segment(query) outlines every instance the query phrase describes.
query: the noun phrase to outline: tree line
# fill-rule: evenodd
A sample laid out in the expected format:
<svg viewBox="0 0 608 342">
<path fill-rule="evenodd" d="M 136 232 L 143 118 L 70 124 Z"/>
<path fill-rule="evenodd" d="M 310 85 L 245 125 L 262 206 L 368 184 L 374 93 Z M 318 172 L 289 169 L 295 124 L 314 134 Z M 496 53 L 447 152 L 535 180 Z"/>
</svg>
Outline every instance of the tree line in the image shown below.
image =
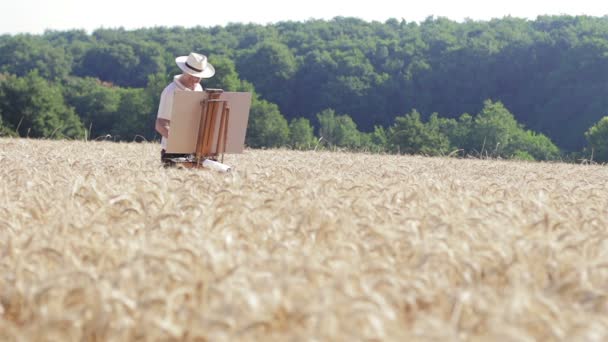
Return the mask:
<svg viewBox="0 0 608 342">
<path fill-rule="evenodd" d="M 174 57 L 194 51 L 206 54 L 217 71 L 216 76 L 203 82 L 203 86 L 235 91 L 252 91 L 254 95 L 246 142 L 250 147 L 339 148 L 394 153 L 420 153 L 430 155 L 470 155 L 543 160 L 558 159 L 589 159 L 608 161 L 607 133 L 608 95 L 608 17 L 566 16 L 542 16 L 533 21 L 508 17 L 486 21 L 455 22 L 447 19 L 430 17 L 419 23 L 390 19 L 382 23 L 342 17 L 302 22 L 283 22 L 267 25 L 243 24 L 209 27 L 160 27 L 135 30 L 99 29 L 89 34 L 82 30 L 48 31 L 40 35 L 0 35 L 0 134 L 36 137 L 91 139 L 109 138 L 117 140 L 155 139 L 154 122 L 160 92 L 179 71 L 174 62 Z"/>
</svg>

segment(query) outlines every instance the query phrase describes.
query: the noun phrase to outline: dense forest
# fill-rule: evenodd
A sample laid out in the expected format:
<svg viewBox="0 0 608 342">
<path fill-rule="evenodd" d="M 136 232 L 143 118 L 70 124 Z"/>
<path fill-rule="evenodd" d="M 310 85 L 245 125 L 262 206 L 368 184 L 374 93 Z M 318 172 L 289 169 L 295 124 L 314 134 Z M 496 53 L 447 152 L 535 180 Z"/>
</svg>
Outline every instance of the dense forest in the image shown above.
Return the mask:
<svg viewBox="0 0 608 342">
<path fill-rule="evenodd" d="M 431 17 L 420 23 L 390 19 L 383 23 L 340 17 L 328 21 L 284 22 L 266 25 L 246 24 L 193 28 L 99 29 L 89 34 L 82 30 L 48 31 L 40 35 L 0 35 L 0 134 L 52 138 L 74 138 L 128 140 L 155 139 L 154 122 L 160 93 L 178 71 L 174 58 L 192 51 L 206 54 L 217 70 L 216 77 L 203 81 L 203 86 L 234 91 L 253 91 L 254 97 L 247 137 L 248 146 L 307 148 L 328 146 L 375 151 L 437 155 L 485 155 L 542 160 L 595 155 L 596 160 L 608 160 L 608 122 L 601 119 L 608 114 L 608 17 L 566 16 L 543 16 L 533 20 L 507 17 L 488 21 L 456 21 Z"/>
</svg>

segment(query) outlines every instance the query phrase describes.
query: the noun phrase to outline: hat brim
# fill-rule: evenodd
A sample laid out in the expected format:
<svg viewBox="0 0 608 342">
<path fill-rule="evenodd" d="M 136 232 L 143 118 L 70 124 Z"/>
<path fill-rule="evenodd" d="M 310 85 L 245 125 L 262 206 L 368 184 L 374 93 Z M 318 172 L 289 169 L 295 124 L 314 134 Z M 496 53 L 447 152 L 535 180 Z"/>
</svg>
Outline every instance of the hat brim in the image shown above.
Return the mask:
<svg viewBox="0 0 608 342">
<path fill-rule="evenodd" d="M 215 75 L 215 71 L 214 67 L 211 64 L 207 62 L 206 67 L 202 72 L 197 72 L 191 69 L 187 66 L 186 65 L 186 61 L 188 57 L 189 56 L 180 56 L 175 59 L 175 61 L 177 65 L 180 69 L 186 73 L 196 77 L 203 78 L 209 78 Z"/>
</svg>

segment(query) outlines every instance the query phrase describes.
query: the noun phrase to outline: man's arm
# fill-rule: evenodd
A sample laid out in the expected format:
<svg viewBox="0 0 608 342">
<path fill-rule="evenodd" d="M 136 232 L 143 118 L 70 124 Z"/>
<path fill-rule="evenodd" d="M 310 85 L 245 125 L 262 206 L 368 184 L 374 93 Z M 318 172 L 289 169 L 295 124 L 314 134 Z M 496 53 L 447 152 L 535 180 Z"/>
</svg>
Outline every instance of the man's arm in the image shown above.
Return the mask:
<svg viewBox="0 0 608 342">
<path fill-rule="evenodd" d="M 169 130 L 170 120 L 159 118 L 158 117 L 155 124 L 155 128 L 157 132 L 161 134 L 162 137 L 168 138 Z"/>
</svg>

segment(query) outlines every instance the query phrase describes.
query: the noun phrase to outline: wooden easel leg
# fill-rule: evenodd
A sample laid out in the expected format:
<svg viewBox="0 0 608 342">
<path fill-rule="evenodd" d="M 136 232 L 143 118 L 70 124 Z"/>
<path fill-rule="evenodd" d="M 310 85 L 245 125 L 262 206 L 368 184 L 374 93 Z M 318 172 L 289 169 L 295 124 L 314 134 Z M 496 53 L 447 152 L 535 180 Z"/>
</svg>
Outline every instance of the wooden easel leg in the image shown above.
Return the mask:
<svg viewBox="0 0 608 342">
<path fill-rule="evenodd" d="M 223 163 L 225 151 L 226 151 L 227 139 L 227 133 L 229 121 L 230 112 L 230 108 L 226 105 L 225 110 L 224 115 L 223 115 L 225 123 L 224 128 L 223 136 L 222 151 L 222 163 Z"/>
<path fill-rule="evenodd" d="M 209 112 L 210 119 L 209 120 L 209 124 L 207 128 L 205 140 L 205 146 L 206 148 L 204 152 L 206 156 L 210 155 L 212 149 L 215 133 L 215 128 L 217 113 L 218 106 L 218 102 L 214 101 L 215 102 L 211 102 L 211 109 Z"/>
<path fill-rule="evenodd" d="M 221 154 L 222 156 L 222 164 L 223 162 L 223 155 L 224 151 L 222 150 L 223 144 L 223 142 L 226 138 L 225 133 L 225 127 L 226 123 L 225 119 L 226 109 L 227 103 L 223 101 L 222 108 L 220 119 L 220 125 L 218 135 L 216 151 L 218 156 Z"/>
<path fill-rule="evenodd" d="M 204 99 L 201 103 L 201 116 L 200 120 L 196 147 L 195 154 L 197 163 L 200 162 L 203 155 L 204 139 L 203 140 L 204 134 L 201 134 L 201 132 L 204 132 L 207 119 L 208 102 Z"/>
</svg>

